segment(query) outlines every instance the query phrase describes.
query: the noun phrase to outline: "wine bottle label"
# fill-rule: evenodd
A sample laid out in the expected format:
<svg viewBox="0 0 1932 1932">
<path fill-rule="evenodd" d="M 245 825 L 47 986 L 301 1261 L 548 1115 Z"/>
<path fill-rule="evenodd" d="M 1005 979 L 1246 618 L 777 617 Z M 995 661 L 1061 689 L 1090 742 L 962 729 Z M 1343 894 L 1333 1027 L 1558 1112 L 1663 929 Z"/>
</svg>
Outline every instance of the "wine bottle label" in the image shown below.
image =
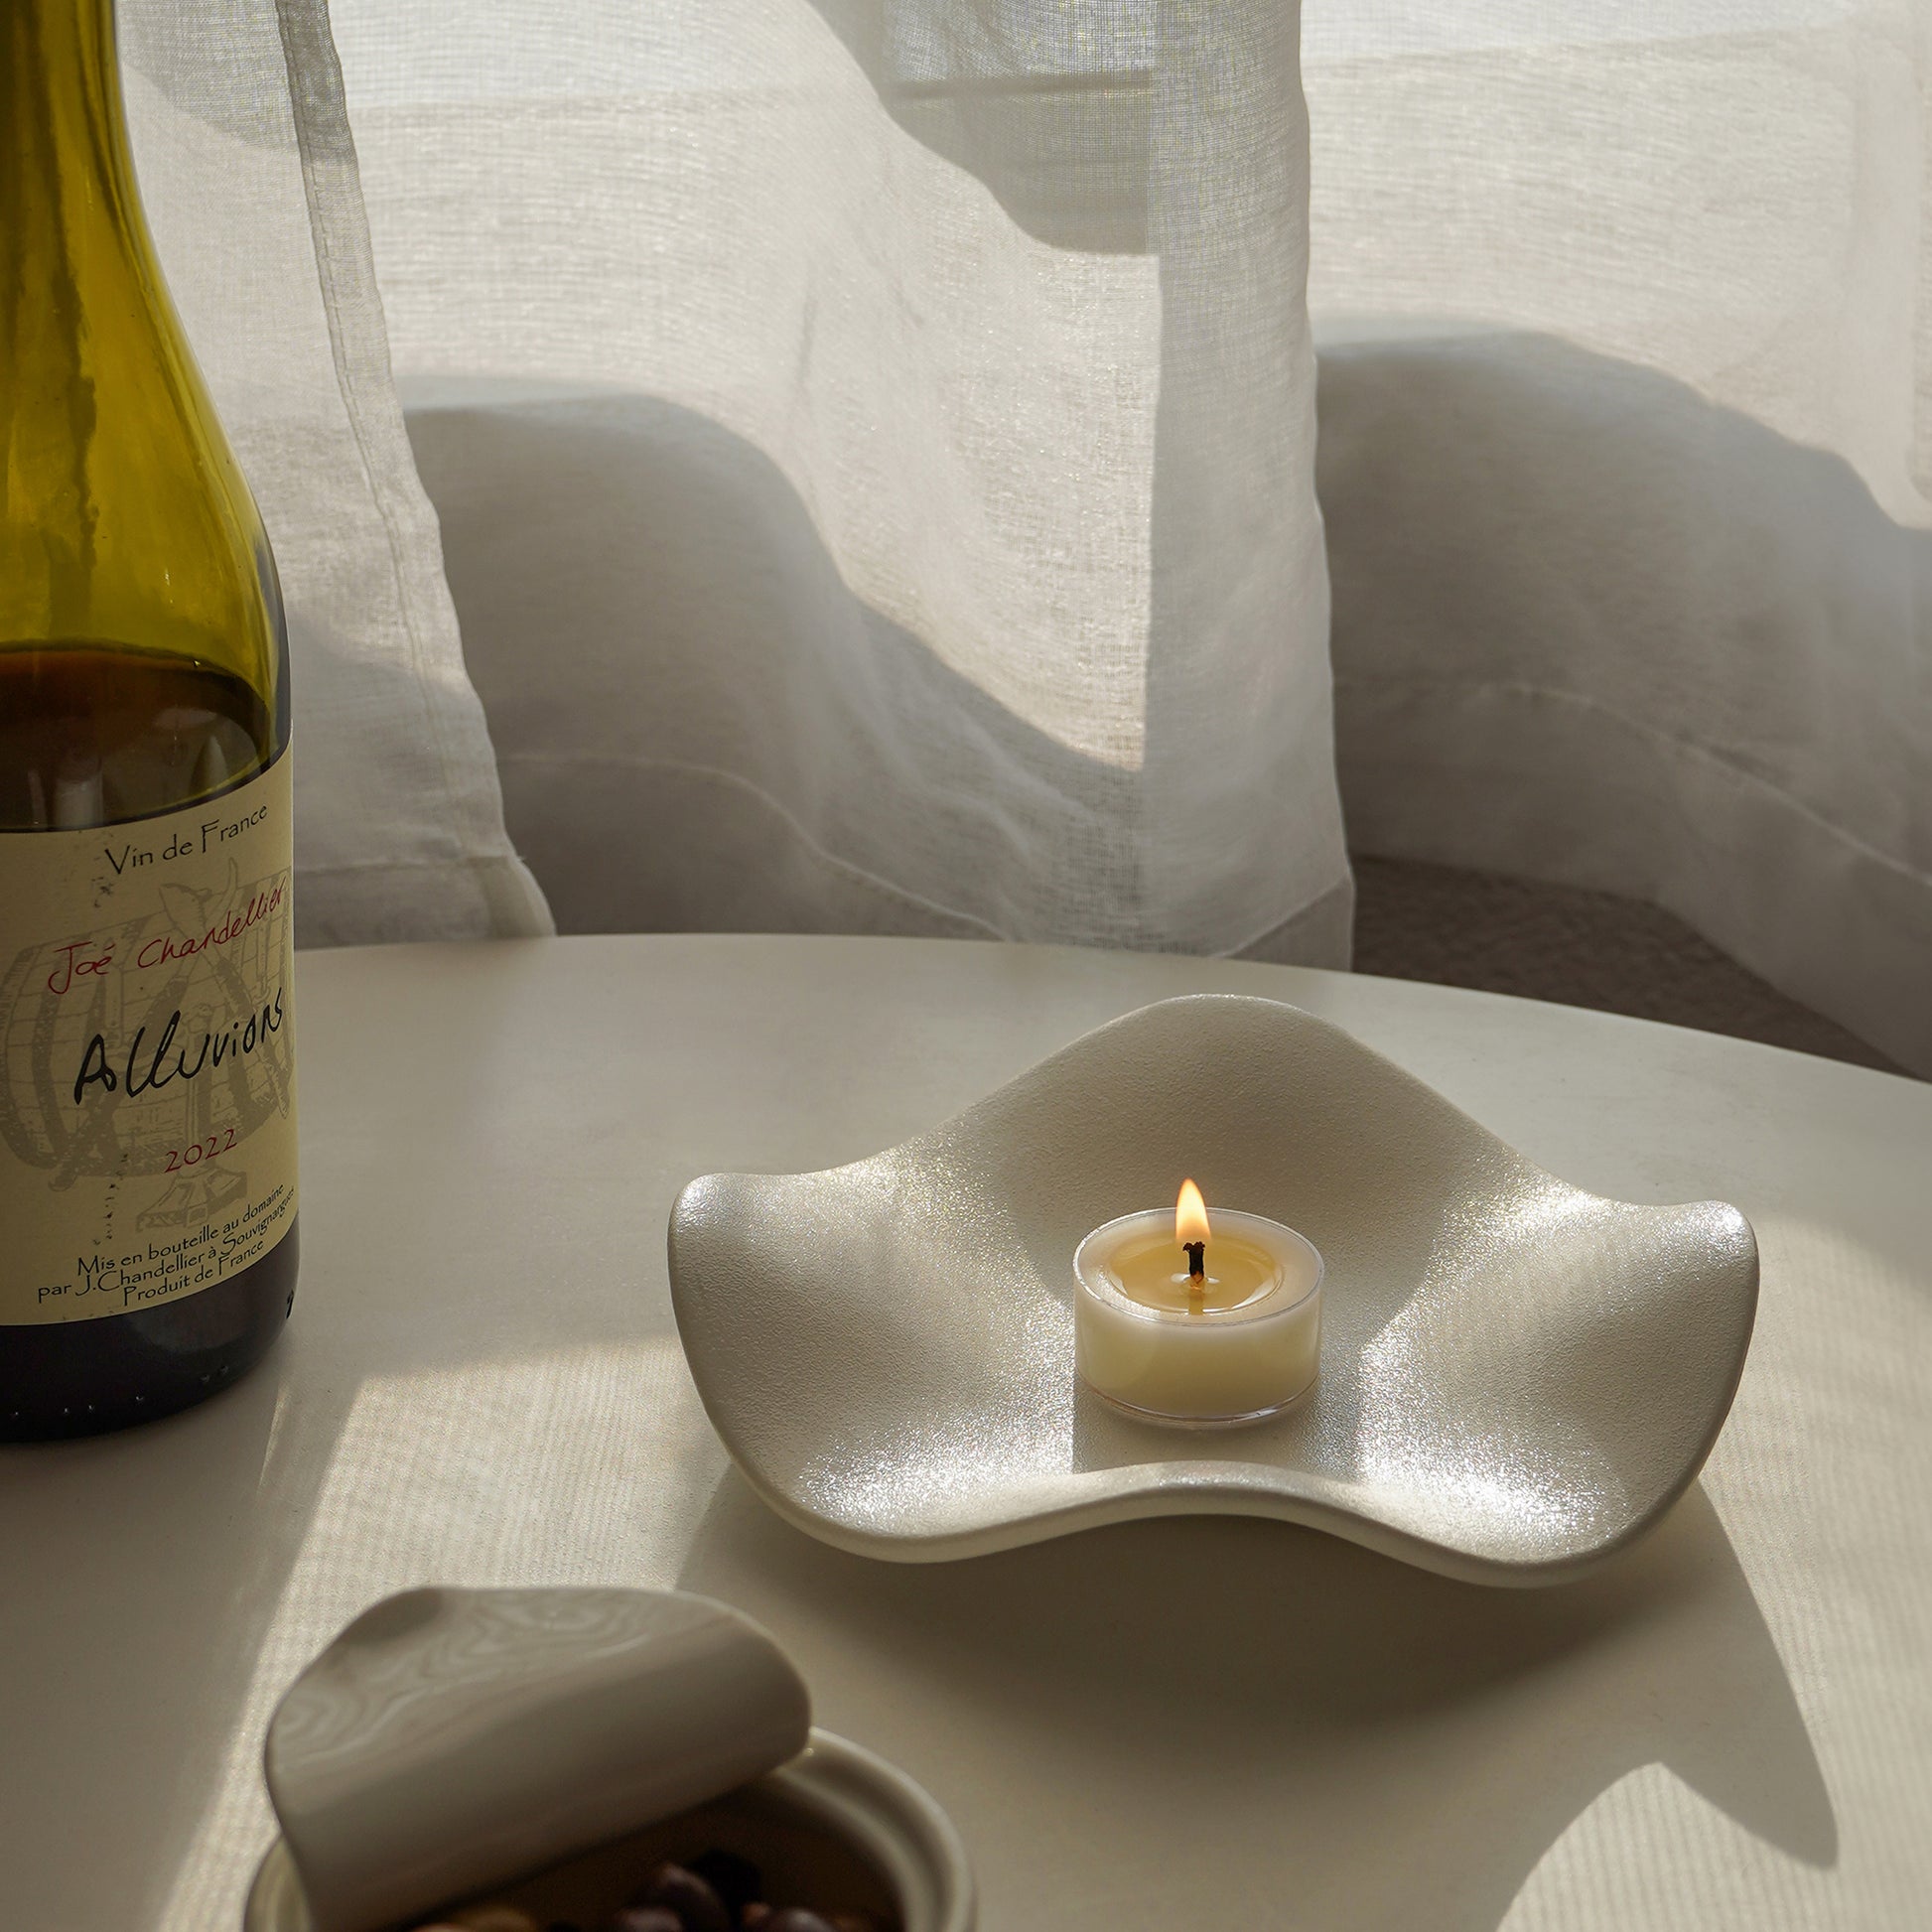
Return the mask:
<svg viewBox="0 0 1932 1932">
<path fill-rule="evenodd" d="M 290 1228 L 297 1192 L 292 986 L 292 761 L 285 753 L 262 776 L 211 801 L 171 814 L 88 830 L 0 833 L 0 1324 L 80 1320 L 148 1309 L 210 1287 L 260 1259 Z"/>
</svg>

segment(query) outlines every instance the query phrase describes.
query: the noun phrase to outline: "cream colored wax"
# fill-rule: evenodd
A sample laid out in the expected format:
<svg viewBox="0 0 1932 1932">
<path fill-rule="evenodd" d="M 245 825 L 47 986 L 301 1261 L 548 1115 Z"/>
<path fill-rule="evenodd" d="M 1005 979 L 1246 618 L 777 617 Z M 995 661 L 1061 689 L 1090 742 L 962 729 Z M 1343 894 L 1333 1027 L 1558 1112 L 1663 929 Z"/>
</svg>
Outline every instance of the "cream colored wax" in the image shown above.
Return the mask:
<svg viewBox="0 0 1932 1932">
<path fill-rule="evenodd" d="M 1321 1257 L 1303 1235 L 1266 1217 L 1223 1210 L 1214 1212 L 1198 1293 L 1190 1282 L 1187 1260 L 1176 1240 L 1173 1211 L 1156 1209 L 1123 1217 L 1091 1232 L 1075 1254 L 1076 1367 L 1085 1381 L 1107 1400 L 1153 1420 L 1200 1425 L 1260 1420 L 1298 1399 L 1314 1381 L 1319 1351 Z"/>
</svg>

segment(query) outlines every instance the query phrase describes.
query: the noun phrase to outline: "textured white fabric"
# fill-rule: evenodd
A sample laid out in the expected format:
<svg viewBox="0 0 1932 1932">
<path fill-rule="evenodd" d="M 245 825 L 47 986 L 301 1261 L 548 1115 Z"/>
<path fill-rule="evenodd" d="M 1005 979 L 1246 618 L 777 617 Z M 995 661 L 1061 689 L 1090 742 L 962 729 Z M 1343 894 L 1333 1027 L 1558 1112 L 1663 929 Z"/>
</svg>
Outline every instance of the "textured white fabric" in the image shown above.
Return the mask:
<svg viewBox="0 0 1932 1932">
<path fill-rule="evenodd" d="M 1059 9 L 1018 0 L 337 0 L 335 15 L 396 367 L 422 405 L 412 429 L 439 509 L 470 661 L 492 717 L 511 826 L 567 926 L 852 926 L 1343 958 L 1350 900 L 1332 766 L 1325 569 L 1312 490 L 1312 361 L 1305 315 L 1307 152 L 1294 8 L 1272 0 Z"/>
<path fill-rule="evenodd" d="M 541 932 L 551 923 L 541 895 L 509 847 L 482 709 L 466 674 L 431 511 L 412 465 L 390 373 L 355 166 L 323 0 L 119 0 L 118 29 L 138 176 L 171 290 L 266 523 L 288 603 L 294 687 L 298 936 L 305 944 Z"/>
<path fill-rule="evenodd" d="M 1928 0 L 1308 0 L 1305 61 L 1312 127 L 1311 302 L 1322 342 L 1320 485 L 1333 571 L 1337 737 L 1351 842 L 1361 851 L 1468 864 L 1655 897 L 1769 979 L 1923 1072 L 1932 1072 L 1932 282 Z"/>
</svg>

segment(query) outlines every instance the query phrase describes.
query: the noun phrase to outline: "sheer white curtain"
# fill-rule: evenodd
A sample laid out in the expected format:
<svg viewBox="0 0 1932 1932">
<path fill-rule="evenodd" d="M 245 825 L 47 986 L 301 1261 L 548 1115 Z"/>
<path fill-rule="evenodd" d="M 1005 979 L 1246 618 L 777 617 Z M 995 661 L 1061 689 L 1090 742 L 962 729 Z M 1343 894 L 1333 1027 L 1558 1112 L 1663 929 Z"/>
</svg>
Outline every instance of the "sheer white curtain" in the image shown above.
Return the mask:
<svg viewBox="0 0 1932 1932">
<path fill-rule="evenodd" d="M 542 897 L 508 845 L 483 712 L 466 675 L 431 512 L 413 467 L 394 390 L 325 0 L 118 0 L 117 26 L 139 182 L 172 292 L 265 519 L 288 601 L 294 692 L 299 940 L 309 943 L 537 932 L 551 923 Z"/>
<path fill-rule="evenodd" d="M 1313 363 L 1305 316 L 1307 144 L 1292 5 L 1049 7 L 1020 0 L 370 0 L 334 5 L 396 367 L 502 766 L 508 821 L 567 926 L 706 925 L 948 932 L 1345 959 L 1350 897 L 1332 767 L 1325 574 L 1312 486 Z"/>
<path fill-rule="evenodd" d="M 1313 131 L 1311 297 L 1322 346 L 1320 490 L 1329 528 L 1341 777 L 1355 849 L 1496 868 L 1657 898 L 1764 975 L 1923 1071 L 1932 1072 L 1932 256 L 1928 246 L 1928 20 L 1926 0 L 1309 0 L 1304 56 Z"/>
<path fill-rule="evenodd" d="M 1655 897 L 1789 991 L 1932 1072 L 1932 272 L 1926 240 L 1929 0 L 1311 0 L 1303 58 L 1312 110 L 1312 197 L 1293 6 L 956 0 L 336 0 L 335 16 L 389 332 L 516 831 L 569 925 L 847 926 L 1115 942 L 1342 960 L 1350 898 L 1336 801 L 1306 280 L 1323 337 L 1319 478 L 1336 598 L 1334 724 L 1356 845 Z M 139 154 L 170 271 L 284 558 L 296 629 L 310 936 L 526 928 L 544 917 L 502 834 L 492 764 L 389 384 L 343 100 L 319 0 L 124 0 Z"/>
</svg>

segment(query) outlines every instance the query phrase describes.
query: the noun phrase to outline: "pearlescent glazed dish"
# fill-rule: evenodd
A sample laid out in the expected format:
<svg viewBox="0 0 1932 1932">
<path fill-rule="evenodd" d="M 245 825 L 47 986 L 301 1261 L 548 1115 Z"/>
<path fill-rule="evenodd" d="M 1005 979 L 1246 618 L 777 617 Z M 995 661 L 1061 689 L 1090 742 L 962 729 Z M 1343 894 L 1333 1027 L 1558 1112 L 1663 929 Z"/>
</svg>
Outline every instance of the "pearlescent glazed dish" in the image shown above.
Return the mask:
<svg viewBox="0 0 1932 1932">
<path fill-rule="evenodd" d="M 1305 1523 L 1450 1576 L 1500 1585 L 1562 1582 L 1626 1546 L 1662 1515 L 1700 1469 L 1730 1407 L 1751 1335 L 1759 1272 L 1750 1224 L 1726 1203 L 1648 1207 L 1594 1197 L 1551 1176 L 1349 1034 L 1290 1006 L 1255 998 L 1204 995 L 1155 1004 L 1085 1036 L 948 1122 L 884 1154 L 824 1173 L 703 1176 L 682 1191 L 668 1230 L 672 1295 L 689 1365 L 712 1421 L 748 1478 L 778 1513 L 835 1546 L 911 1562 L 971 1556 L 1108 1522 L 1175 1512 L 1255 1514 Z M 1304 1232 L 1326 1260 L 1321 1370 L 1311 1395 L 1281 1418 L 1228 1436 L 1182 1434 L 1121 1416 L 1075 1381 L 1071 1258 L 1088 1229 L 1167 1198 L 1188 1173 L 1215 1204 L 1270 1216 Z"/>
</svg>

